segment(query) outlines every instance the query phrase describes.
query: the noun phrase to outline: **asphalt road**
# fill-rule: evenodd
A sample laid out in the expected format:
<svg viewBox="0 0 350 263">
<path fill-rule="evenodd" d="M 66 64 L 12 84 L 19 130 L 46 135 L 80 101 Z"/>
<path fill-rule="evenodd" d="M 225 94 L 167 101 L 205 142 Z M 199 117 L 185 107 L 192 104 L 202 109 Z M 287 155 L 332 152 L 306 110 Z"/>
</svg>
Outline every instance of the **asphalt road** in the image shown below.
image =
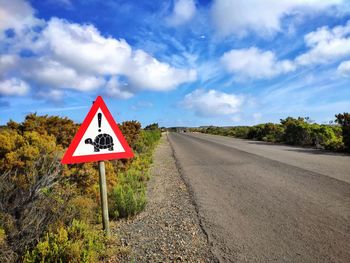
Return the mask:
<svg viewBox="0 0 350 263">
<path fill-rule="evenodd" d="M 225 137 L 200 134 L 190 134 L 170 133 L 168 137 L 174 151 L 178 167 L 193 196 L 203 228 L 207 233 L 214 253 L 221 262 L 350 262 L 350 155 L 340 155 L 302 148 L 274 145 L 259 142 L 242 140 Z"/>
</svg>

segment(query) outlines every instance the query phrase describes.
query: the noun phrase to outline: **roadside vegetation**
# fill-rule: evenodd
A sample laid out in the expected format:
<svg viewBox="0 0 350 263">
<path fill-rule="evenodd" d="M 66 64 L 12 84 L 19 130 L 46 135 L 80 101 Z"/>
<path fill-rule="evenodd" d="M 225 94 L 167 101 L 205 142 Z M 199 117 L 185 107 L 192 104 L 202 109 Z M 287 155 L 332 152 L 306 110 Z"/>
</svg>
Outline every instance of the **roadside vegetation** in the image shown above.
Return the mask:
<svg viewBox="0 0 350 263">
<path fill-rule="evenodd" d="M 101 217 L 97 165 L 96 163 L 89 163 L 70 165 L 63 165 L 59 162 L 77 130 L 78 126 L 72 120 L 55 116 L 39 116 L 35 114 L 29 114 L 21 124 L 11 121 L 0 129 L 0 208 L 0 262 L 94 262 L 107 259 L 116 254 L 123 252 L 118 245 L 116 240 L 105 238 L 101 228 Z M 111 220 L 133 216 L 142 210 L 146 205 L 145 192 L 146 183 L 149 178 L 149 169 L 152 162 L 152 153 L 161 136 L 161 132 L 156 124 L 152 129 L 142 130 L 139 121 L 126 121 L 119 126 L 135 154 L 135 158 L 127 160 L 106 161 L 106 169 L 109 207 Z"/>
<path fill-rule="evenodd" d="M 283 143 L 291 145 L 296 145 L 310 147 L 314 147 L 334 151 L 350 151 L 350 113 L 336 114 L 335 124 L 330 125 L 318 124 L 313 122 L 308 118 L 295 118 L 289 117 L 285 119 L 281 119 L 280 124 L 268 123 L 252 126 L 220 127 L 212 126 L 204 128 L 195 128 L 190 130 L 204 133 L 218 135 L 229 136 L 239 138 L 278 143 Z"/>
</svg>

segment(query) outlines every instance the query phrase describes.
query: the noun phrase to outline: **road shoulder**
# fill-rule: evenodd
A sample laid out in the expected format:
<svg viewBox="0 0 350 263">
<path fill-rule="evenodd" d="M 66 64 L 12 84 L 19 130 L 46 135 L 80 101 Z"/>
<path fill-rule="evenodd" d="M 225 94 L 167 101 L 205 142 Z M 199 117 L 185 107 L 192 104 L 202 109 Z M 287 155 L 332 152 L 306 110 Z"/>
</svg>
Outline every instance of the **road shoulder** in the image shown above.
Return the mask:
<svg viewBox="0 0 350 263">
<path fill-rule="evenodd" d="M 121 243 L 130 248 L 131 252 L 121 259 L 122 262 L 129 262 L 133 260 L 137 262 L 172 262 L 176 261 L 191 262 L 211 262 L 216 261 L 211 252 L 205 235 L 200 226 L 196 211 L 186 186 L 181 177 L 176 166 L 171 147 L 166 134 L 163 134 L 161 141 L 156 150 L 154 157 L 154 163 L 151 171 L 152 175 L 151 179 L 148 184 L 147 197 L 148 203 L 144 211 L 134 218 L 127 220 L 121 220 L 112 231 L 121 238 Z"/>
</svg>

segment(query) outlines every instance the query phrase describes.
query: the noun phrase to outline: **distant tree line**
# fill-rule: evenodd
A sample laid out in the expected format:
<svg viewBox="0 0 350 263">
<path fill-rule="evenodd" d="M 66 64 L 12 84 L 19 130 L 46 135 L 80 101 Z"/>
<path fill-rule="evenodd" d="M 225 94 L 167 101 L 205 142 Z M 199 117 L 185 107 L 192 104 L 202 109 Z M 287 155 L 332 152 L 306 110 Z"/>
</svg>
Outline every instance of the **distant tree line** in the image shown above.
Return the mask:
<svg viewBox="0 0 350 263">
<path fill-rule="evenodd" d="M 196 128 L 190 130 L 210 134 L 229 136 L 239 138 L 256 140 L 277 143 L 283 143 L 291 145 L 296 145 L 320 148 L 335 151 L 350 151 L 350 113 L 344 113 L 335 115 L 335 125 L 330 125 L 313 123 L 308 117 L 304 118 L 300 117 L 296 118 L 289 117 L 285 119 L 281 119 L 279 124 L 272 123 L 268 123 L 251 126 L 221 127 L 211 126 L 204 128 Z"/>
</svg>

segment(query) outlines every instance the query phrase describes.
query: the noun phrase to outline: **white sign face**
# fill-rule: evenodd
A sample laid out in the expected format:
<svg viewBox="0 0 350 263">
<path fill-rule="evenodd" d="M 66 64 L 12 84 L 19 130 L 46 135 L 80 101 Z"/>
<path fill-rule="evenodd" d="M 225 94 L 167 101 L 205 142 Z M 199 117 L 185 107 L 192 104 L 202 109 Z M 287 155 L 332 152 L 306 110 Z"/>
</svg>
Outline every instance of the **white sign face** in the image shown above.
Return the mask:
<svg viewBox="0 0 350 263">
<path fill-rule="evenodd" d="M 120 153 L 125 152 L 125 150 L 115 134 L 113 130 L 100 108 L 99 108 L 96 113 L 87 129 L 74 152 L 72 156 L 84 156 L 93 154 L 97 154 Z"/>
</svg>

